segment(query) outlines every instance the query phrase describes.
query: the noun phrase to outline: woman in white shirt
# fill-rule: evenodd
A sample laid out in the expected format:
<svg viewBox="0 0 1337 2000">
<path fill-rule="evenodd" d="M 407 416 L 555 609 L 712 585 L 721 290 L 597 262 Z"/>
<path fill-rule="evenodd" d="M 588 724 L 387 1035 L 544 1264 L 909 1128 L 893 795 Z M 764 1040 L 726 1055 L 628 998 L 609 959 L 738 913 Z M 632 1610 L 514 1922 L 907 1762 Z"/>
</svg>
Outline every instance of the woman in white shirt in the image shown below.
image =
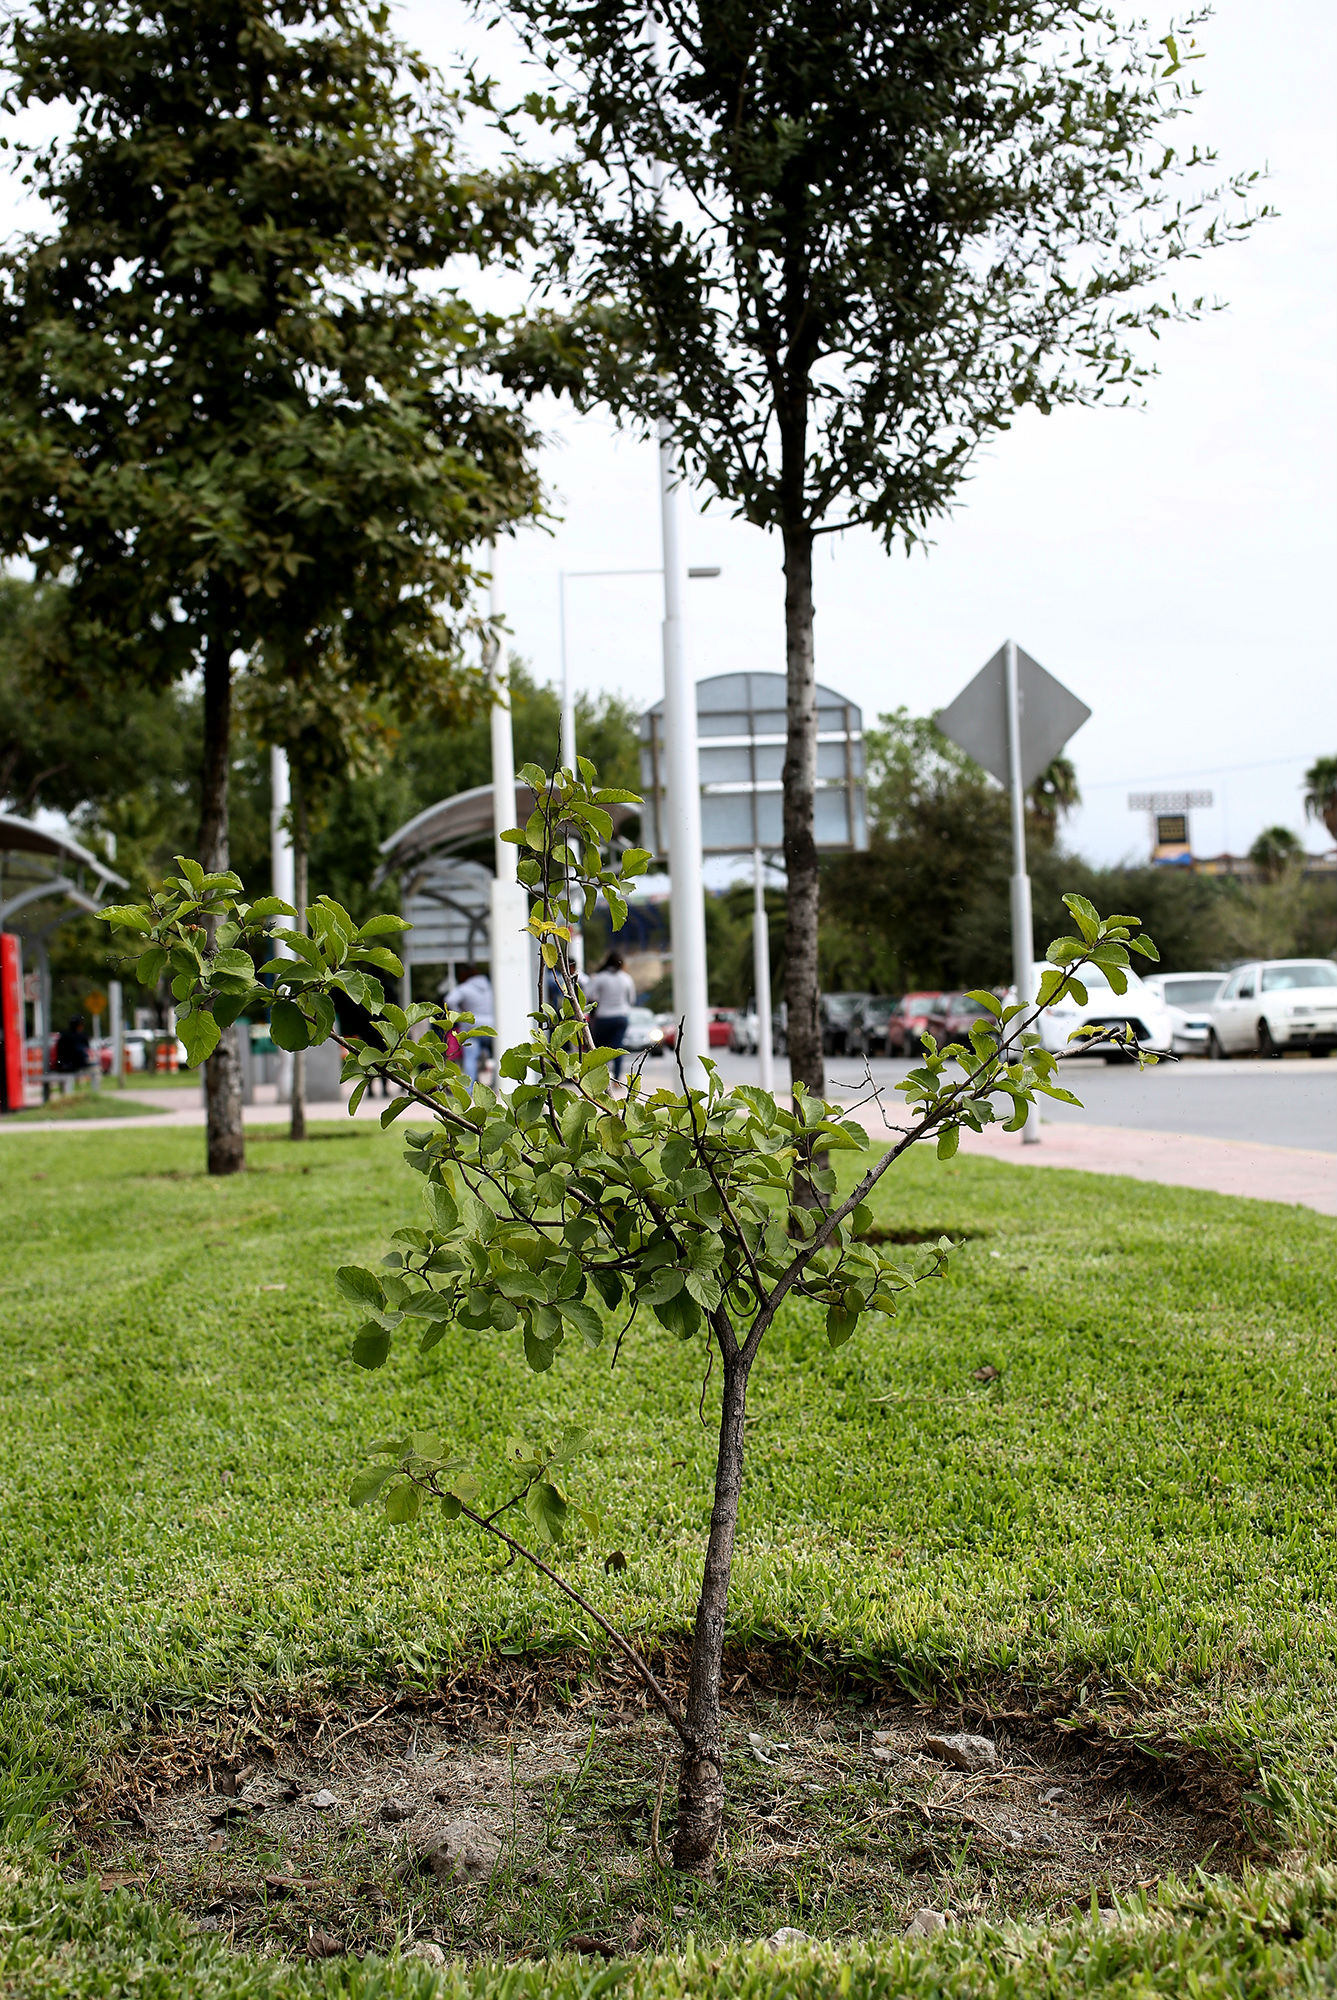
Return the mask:
<svg viewBox="0 0 1337 2000">
<path fill-rule="evenodd" d="M 598 971 L 585 976 L 583 983 L 585 993 L 594 1010 L 590 1026 L 594 1045 L 619 1050 L 613 1065 L 613 1081 L 620 1081 L 623 1047 L 630 1009 L 636 1004 L 637 994 L 634 982 L 626 971 L 623 957 L 616 951 L 611 951 Z"/>
</svg>

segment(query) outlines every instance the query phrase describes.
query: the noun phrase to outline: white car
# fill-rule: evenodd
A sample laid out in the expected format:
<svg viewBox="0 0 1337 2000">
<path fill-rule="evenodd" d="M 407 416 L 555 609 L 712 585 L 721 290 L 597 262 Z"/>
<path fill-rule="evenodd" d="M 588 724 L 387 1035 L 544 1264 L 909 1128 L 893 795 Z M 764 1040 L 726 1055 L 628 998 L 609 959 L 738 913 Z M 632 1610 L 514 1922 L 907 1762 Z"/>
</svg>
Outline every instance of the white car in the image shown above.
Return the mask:
<svg viewBox="0 0 1337 2000">
<path fill-rule="evenodd" d="M 1174 1030 L 1174 1052 L 1179 1055 L 1208 1055 L 1211 1028 L 1209 1008 L 1226 982 L 1227 975 L 1218 971 L 1147 975 L 1143 983 L 1169 1006 Z"/>
<path fill-rule="evenodd" d="M 626 1027 L 623 1040 L 623 1049 L 630 1055 L 648 1054 L 661 1057 L 665 1051 L 664 1029 L 649 1008 L 633 1007 L 628 1010 Z"/>
<path fill-rule="evenodd" d="M 760 1019 L 754 1003 L 749 1002 L 748 1006 L 736 1014 L 730 1025 L 728 1046 L 733 1053 L 744 1054 L 757 1054 L 759 1049 L 760 1029 Z"/>
<path fill-rule="evenodd" d="M 1288 1049 L 1306 1048 L 1312 1056 L 1326 1056 L 1337 1044 L 1337 963 L 1329 959 L 1291 959 L 1254 962 L 1235 969 L 1210 1007 L 1210 1054 L 1219 1060 L 1241 1053 L 1277 1058 Z"/>
<path fill-rule="evenodd" d="M 1101 970 L 1087 965 L 1077 975 L 1087 992 L 1087 1003 L 1081 1006 L 1071 994 L 1039 1014 L 1038 1031 L 1042 1046 L 1054 1053 L 1078 1053 L 1082 1044 L 1071 1044 L 1071 1036 L 1080 1028 L 1096 1025 L 1120 1029 L 1131 1028 L 1140 1047 L 1152 1054 L 1172 1054 L 1175 1030 L 1170 1007 L 1134 972 L 1127 973 L 1127 991 L 1116 996 Z M 1099 1047 L 1092 1052 L 1103 1056 L 1108 1064 L 1130 1059 L 1113 1048 Z M 1036 965 L 1034 975 L 1036 986 L 1046 966 Z M 1011 1005 L 1016 990 L 1007 996 Z"/>
</svg>

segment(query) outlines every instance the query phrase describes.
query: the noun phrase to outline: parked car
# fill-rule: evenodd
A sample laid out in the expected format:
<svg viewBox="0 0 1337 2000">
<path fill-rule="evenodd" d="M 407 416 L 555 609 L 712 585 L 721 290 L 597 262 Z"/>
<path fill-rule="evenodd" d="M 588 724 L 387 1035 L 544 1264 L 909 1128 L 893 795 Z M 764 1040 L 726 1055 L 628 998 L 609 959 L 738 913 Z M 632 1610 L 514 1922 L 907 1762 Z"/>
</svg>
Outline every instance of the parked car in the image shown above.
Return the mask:
<svg viewBox="0 0 1337 2000">
<path fill-rule="evenodd" d="M 662 1057 L 665 1052 L 665 1032 L 653 1011 L 643 1007 L 633 1007 L 628 1011 L 623 1046 L 629 1055 L 647 1054 Z"/>
<path fill-rule="evenodd" d="M 941 1048 L 950 1042 L 966 1043 L 972 1027 L 981 1022 L 991 1022 L 992 1018 L 987 1011 L 965 994 L 941 995 L 929 1010 L 926 1032 L 932 1035 Z"/>
<path fill-rule="evenodd" d="M 1042 1046 L 1054 1053 L 1078 1053 L 1081 1045 L 1071 1043 L 1076 1030 L 1089 1026 L 1130 1029 L 1140 1047 L 1152 1054 L 1172 1054 L 1174 1028 L 1170 1008 L 1136 973 L 1128 972 L 1126 993 L 1116 996 L 1102 971 L 1094 966 L 1084 966 L 1079 976 L 1088 996 L 1084 1006 L 1071 994 L 1041 1012 L 1037 1025 Z M 1108 1064 L 1131 1059 L 1114 1048 L 1098 1048 L 1092 1052 L 1102 1056 Z M 1015 988 L 1010 989 L 1004 1004 L 1015 1003 Z M 1036 986 L 1045 967 L 1036 966 L 1034 975 Z"/>
<path fill-rule="evenodd" d="M 707 1022 L 708 1044 L 710 1048 L 726 1048 L 730 1046 L 730 1037 L 732 1025 L 739 1010 L 732 1008 L 714 1007 L 709 1009 Z"/>
<path fill-rule="evenodd" d="M 864 1003 L 873 996 L 865 992 L 839 992 L 820 996 L 819 1017 L 822 1049 L 826 1055 L 843 1055 L 849 1053 L 850 1029 L 856 1017 L 861 1014 Z"/>
<path fill-rule="evenodd" d="M 1231 974 L 1210 1006 L 1209 1054 L 1216 1059 L 1247 1053 L 1277 1058 L 1288 1049 L 1306 1048 L 1311 1055 L 1325 1057 L 1337 1043 L 1337 964 L 1330 959 L 1252 961 Z"/>
<path fill-rule="evenodd" d="M 847 1033 L 847 1053 L 870 1057 L 888 1054 L 888 1024 L 897 1002 L 890 996 L 871 995 L 865 998 L 862 1005 L 851 1021 Z"/>
<path fill-rule="evenodd" d="M 750 1000 L 745 1008 L 738 1011 L 731 1022 L 728 1046 L 731 1052 L 738 1054 L 756 1054 L 759 1048 L 760 1032 L 760 1019 L 754 1000 Z"/>
<path fill-rule="evenodd" d="M 888 1054 L 900 1056 L 913 1055 L 918 1052 L 920 1038 L 926 1030 L 930 1009 L 945 996 L 935 991 L 920 991 L 906 994 L 898 1000 L 887 1021 Z"/>
<path fill-rule="evenodd" d="M 662 1047 L 669 1052 L 676 1046 L 678 1022 L 676 1016 L 671 1012 L 659 1011 L 653 1018 L 662 1031 Z"/>
<path fill-rule="evenodd" d="M 1228 975 L 1221 972 L 1149 974 L 1143 983 L 1163 999 L 1170 1009 L 1174 1031 L 1173 1049 L 1175 1054 L 1207 1056 L 1211 1025 L 1209 1006 L 1219 995 Z"/>
</svg>

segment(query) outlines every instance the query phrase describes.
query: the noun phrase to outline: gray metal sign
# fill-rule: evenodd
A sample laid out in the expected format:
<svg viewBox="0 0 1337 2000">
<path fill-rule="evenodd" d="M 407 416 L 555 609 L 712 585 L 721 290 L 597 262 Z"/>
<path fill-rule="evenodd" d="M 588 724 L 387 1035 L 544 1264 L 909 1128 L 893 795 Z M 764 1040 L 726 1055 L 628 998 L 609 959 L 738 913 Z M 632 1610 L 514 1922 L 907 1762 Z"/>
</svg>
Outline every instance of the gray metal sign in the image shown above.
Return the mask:
<svg viewBox="0 0 1337 2000">
<path fill-rule="evenodd" d="M 1021 779 L 1027 789 L 1090 716 L 1092 710 L 1018 646 L 1016 652 L 1020 718 Z M 938 712 L 934 719 L 942 732 L 1006 786 L 1010 781 L 1007 699 L 1007 645 L 1001 648 L 949 706 Z"/>
<path fill-rule="evenodd" d="M 782 846 L 782 773 L 786 742 L 786 683 L 784 675 L 749 671 L 710 677 L 697 683 L 696 698 L 703 851 L 708 854 L 743 853 Z M 819 850 L 867 849 L 866 763 L 861 710 L 837 692 L 820 684 L 816 690 L 818 711 L 817 786 L 814 807 L 814 834 Z M 641 843 L 658 854 L 666 851 L 664 704 L 660 701 L 642 715 L 639 725 L 641 786 L 646 801 L 641 824 Z"/>
</svg>

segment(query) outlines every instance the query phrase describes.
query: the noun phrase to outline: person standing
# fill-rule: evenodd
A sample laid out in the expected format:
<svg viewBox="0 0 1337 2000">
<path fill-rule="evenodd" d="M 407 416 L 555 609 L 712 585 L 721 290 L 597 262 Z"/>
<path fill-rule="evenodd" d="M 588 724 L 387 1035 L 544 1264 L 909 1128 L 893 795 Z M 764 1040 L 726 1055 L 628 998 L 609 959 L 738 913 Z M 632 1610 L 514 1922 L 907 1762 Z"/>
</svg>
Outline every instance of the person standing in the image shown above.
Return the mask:
<svg viewBox="0 0 1337 2000">
<path fill-rule="evenodd" d="M 465 977 L 446 993 L 445 1005 L 453 1012 L 471 1014 L 477 1027 L 495 1028 L 495 1011 L 492 985 L 488 971 L 482 966 L 465 967 Z M 470 1036 L 461 1038 L 461 1066 L 470 1083 L 477 1082 L 481 1062 L 493 1056 L 493 1041 L 491 1037 Z"/>
<path fill-rule="evenodd" d="M 620 1081 L 623 1057 L 622 1052 L 630 1010 L 636 1004 L 637 996 L 635 984 L 627 972 L 621 954 L 614 950 L 610 952 L 598 970 L 584 978 L 584 990 L 594 1009 L 591 1029 L 594 1046 L 618 1050 L 613 1066 L 613 1081 Z"/>
</svg>

